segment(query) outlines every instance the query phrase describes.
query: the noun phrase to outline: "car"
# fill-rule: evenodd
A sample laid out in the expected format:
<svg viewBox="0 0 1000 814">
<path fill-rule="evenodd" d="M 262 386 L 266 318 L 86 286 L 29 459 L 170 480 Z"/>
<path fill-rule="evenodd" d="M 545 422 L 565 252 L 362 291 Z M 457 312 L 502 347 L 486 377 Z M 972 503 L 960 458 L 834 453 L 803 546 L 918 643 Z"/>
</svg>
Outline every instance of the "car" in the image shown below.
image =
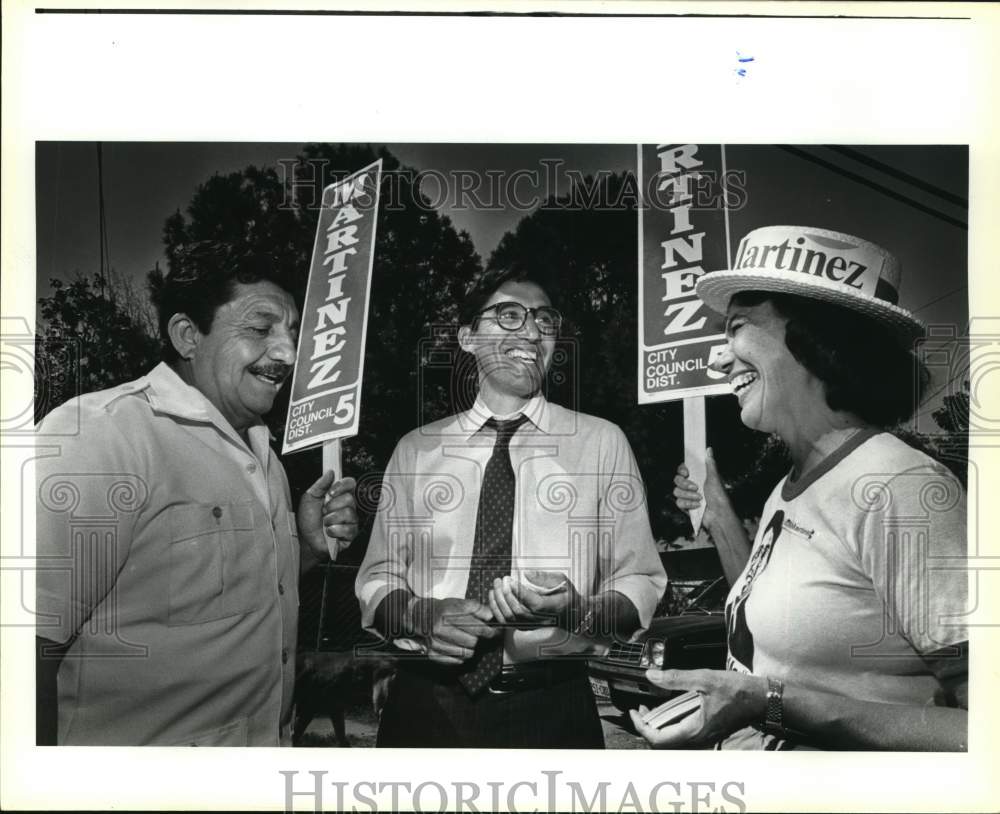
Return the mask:
<svg viewBox="0 0 1000 814">
<path fill-rule="evenodd" d="M 591 683 L 598 698 L 607 700 L 624 713 L 642 704 L 652 708 L 670 696 L 646 681 L 645 672 L 651 667 L 667 669 L 692 669 L 699 668 L 724 669 L 727 651 L 726 630 L 723 609 L 728 586 L 724 578 L 720 577 L 700 584 L 688 594 L 684 610 L 677 615 L 654 617 L 649 627 L 633 641 L 614 643 L 606 655 L 588 662 Z"/>
</svg>

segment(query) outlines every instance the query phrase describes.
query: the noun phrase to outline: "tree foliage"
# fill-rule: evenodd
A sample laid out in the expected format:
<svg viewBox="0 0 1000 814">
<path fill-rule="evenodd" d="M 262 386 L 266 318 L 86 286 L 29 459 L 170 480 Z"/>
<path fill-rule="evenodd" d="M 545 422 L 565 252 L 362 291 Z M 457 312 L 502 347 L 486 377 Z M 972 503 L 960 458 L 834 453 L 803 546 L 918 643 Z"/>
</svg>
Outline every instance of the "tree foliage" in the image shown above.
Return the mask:
<svg viewBox="0 0 1000 814">
<path fill-rule="evenodd" d="M 967 380 L 963 382 L 962 389 L 956 393 L 948 395 L 943 398 L 943 406 L 932 413 L 932 418 L 946 433 L 967 433 L 969 429 L 970 399 L 970 382 Z"/>
<path fill-rule="evenodd" d="M 44 326 L 36 335 L 35 398 L 35 421 L 39 420 L 50 410 L 74 396 L 113 386 L 145 373 L 156 358 L 158 345 L 154 337 L 151 311 L 147 302 L 122 279 L 114 276 L 107 282 L 95 275 L 91 278 L 80 276 L 68 283 L 55 279 L 50 281 L 54 293 L 39 300 L 39 312 Z"/>
<path fill-rule="evenodd" d="M 970 382 L 966 379 L 958 391 L 944 396 L 941 407 L 932 412 L 931 416 L 941 431 L 922 435 L 912 430 L 900 429 L 897 433 L 903 440 L 920 449 L 949 468 L 965 487 L 968 476 L 968 455 L 971 399 Z"/>
</svg>

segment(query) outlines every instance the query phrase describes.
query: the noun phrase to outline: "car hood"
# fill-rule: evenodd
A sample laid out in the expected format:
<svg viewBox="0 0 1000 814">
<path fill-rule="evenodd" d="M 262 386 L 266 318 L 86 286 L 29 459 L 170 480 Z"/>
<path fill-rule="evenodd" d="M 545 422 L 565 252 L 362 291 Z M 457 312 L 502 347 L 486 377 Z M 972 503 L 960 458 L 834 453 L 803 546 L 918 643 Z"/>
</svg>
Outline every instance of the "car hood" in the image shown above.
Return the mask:
<svg viewBox="0 0 1000 814">
<path fill-rule="evenodd" d="M 720 612 L 709 614 L 694 614 L 653 618 L 642 638 L 653 637 L 666 637 L 700 631 L 713 631 L 725 627 L 724 615 Z"/>
</svg>

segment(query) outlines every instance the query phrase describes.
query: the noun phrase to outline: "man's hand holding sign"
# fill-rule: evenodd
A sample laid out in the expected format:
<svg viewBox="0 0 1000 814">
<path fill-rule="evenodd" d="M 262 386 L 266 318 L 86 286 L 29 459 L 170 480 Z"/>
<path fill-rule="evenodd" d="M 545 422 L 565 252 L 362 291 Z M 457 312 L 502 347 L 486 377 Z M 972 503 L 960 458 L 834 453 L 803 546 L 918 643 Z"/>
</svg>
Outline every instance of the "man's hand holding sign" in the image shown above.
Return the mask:
<svg viewBox="0 0 1000 814">
<path fill-rule="evenodd" d="M 333 559 L 354 540 L 358 529 L 353 493 L 356 485 L 355 480 L 348 477 L 334 482 L 334 472 L 331 468 L 306 490 L 299 502 L 297 519 L 300 541 L 305 544 L 313 555 L 319 557 L 326 553 Z"/>
</svg>

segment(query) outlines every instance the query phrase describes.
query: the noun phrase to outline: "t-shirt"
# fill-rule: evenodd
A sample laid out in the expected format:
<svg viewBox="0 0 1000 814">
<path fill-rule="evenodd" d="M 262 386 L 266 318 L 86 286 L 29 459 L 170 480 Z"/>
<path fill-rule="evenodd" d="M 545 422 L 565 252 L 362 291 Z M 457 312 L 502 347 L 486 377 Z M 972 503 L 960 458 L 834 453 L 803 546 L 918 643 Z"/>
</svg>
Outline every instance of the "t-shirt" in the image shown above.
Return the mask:
<svg viewBox="0 0 1000 814">
<path fill-rule="evenodd" d="M 294 674 L 297 610 L 298 540 L 285 472 L 268 443 L 269 433 L 263 425 L 249 428 L 249 447 L 205 397 L 163 364 L 134 382 L 69 401 L 46 416 L 37 431 L 37 571 L 38 636 L 62 642 L 77 634 L 59 670 L 59 744 L 104 745 L 276 745 L 288 741 Z"/>
<path fill-rule="evenodd" d="M 766 502 L 748 563 L 728 596 L 726 611 L 730 669 L 777 678 L 796 685 L 873 702 L 925 705 L 933 703 L 940 684 L 921 656 L 967 639 L 966 503 L 963 488 L 949 471 L 888 433 L 862 431 L 797 482 L 784 477 Z M 771 748 L 787 746 L 749 727 L 724 740 L 722 748 Z"/>
</svg>

